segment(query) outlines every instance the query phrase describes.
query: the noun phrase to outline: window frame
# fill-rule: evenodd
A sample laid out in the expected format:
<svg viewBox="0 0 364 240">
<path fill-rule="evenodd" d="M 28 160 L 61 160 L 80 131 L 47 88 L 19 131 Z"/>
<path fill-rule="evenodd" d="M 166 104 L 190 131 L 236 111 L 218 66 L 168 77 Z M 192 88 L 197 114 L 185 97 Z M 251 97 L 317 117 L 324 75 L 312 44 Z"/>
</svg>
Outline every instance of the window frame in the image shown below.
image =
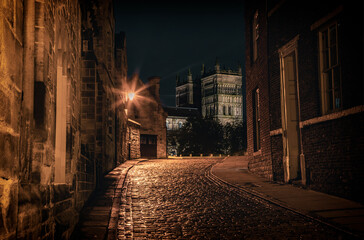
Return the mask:
<svg viewBox="0 0 364 240">
<path fill-rule="evenodd" d="M 318 67 L 320 94 L 321 111 L 322 115 L 328 114 L 342 110 L 343 106 L 342 89 L 342 71 L 340 59 L 339 43 L 339 25 L 338 21 L 332 21 L 322 26 L 318 31 L 318 55 L 319 67 Z M 336 57 L 335 59 L 336 63 L 332 65 L 332 56 L 331 36 L 330 29 L 335 26 L 336 35 L 335 36 L 335 51 Z M 336 99 L 336 92 L 339 100 L 339 104 L 337 106 Z M 326 34 L 326 38 L 324 41 L 323 39 L 324 34 Z M 335 76 L 338 76 L 339 80 L 335 80 Z M 327 46 L 323 47 L 325 40 Z M 327 56 L 323 53 L 326 51 Z M 329 62 L 325 63 L 326 59 Z"/>
<path fill-rule="evenodd" d="M 259 152 L 257 151 L 261 150 L 261 144 L 260 139 L 261 141 L 260 130 L 260 119 L 260 92 L 258 87 L 256 87 L 252 92 L 252 99 L 253 119 L 253 148 L 254 152 Z"/>
</svg>

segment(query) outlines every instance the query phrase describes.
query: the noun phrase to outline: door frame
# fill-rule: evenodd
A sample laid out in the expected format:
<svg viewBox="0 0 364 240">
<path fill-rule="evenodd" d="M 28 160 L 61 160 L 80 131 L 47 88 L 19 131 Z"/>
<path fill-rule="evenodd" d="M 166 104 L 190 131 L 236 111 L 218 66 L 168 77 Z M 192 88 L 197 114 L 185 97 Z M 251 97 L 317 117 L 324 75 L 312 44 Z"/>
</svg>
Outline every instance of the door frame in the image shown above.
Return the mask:
<svg viewBox="0 0 364 240">
<path fill-rule="evenodd" d="M 306 184 L 306 174 L 305 161 L 303 151 L 302 138 L 302 134 L 300 124 L 301 120 L 300 109 L 299 84 L 298 63 L 298 46 L 299 34 L 290 41 L 278 50 L 279 55 L 280 67 L 280 80 L 281 114 L 282 130 L 283 152 L 283 158 L 284 178 L 285 182 L 287 182 L 300 178 L 303 184 Z M 297 132 L 298 136 L 298 140 L 299 158 L 298 169 L 297 171 L 291 169 L 290 167 L 291 159 L 289 159 L 289 144 L 287 134 L 287 122 L 288 118 L 287 114 L 286 93 L 286 84 L 284 64 L 284 58 L 293 53 L 294 53 L 295 63 L 296 94 L 297 102 L 297 108 L 296 108 L 298 117 L 297 124 L 298 131 Z M 301 172 L 299 177 L 298 170 Z"/>
</svg>

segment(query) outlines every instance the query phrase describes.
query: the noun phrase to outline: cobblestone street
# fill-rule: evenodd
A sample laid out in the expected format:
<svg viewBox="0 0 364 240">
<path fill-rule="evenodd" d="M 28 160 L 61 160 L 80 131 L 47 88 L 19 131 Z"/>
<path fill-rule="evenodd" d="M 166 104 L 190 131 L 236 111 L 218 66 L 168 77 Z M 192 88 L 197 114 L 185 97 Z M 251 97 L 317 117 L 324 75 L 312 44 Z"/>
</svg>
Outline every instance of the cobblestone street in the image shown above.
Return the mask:
<svg viewBox="0 0 364 240">
<path fill-rule="evenodd" d="M 208 173 L 211 166 L 220 160 L 214 159 L 186 159 L 182 160 L 152 160 L 140 163 L 132 168 L 129 172 L 124 186 L 118 223 L 118 239 L 249 239 L 345 239 L 350 238 L 328 226 L 257 198 L 247 193 L 237 191 L 226 185 L 218 184 L 210 178 Z"/>
</svg>

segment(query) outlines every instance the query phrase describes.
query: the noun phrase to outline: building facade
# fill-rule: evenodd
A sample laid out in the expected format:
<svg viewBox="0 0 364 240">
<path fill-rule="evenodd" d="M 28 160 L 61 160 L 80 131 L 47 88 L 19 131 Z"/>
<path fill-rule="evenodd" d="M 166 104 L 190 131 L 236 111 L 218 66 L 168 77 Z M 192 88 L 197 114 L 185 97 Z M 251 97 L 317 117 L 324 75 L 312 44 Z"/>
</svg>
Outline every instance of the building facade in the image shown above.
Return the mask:
<svg viewBox="0 0 364 240">
<path fill-rule="evenodd" d="M 176 107 L 185 107 L 196 108 L 200 109 L 201 103 L 201 89 L 200 78 L 196 77 L 198 78 L 193 79 L 192 74 L 190 68 L 186 79 L 180 79 L 179 75 L 177 75 L 176 80 Z"/>
<path fill-rule="evenodd" d="M 235 72 L 231 70 L 221 70 L 218 62 L 217 61 L 214 71 L 203 74 L 201 78 L 201 112 L 203 117 L 210 117 L 221 122 L 222 124 L 231 123 L 235 121 L 239 122 L 243 122 L 243 105 L 242 82 L 242 76 L 241 69 Z"/>
<path fill-rule="evenodd" d="M 251 157 L 249 167 L 252 171 L 274 180 L 289 182 L 299 182 L 312 189 L 363 202 L 364 196 L 360 189 L 364 182 L 362 172 L 364 168 L 362 151 L 364 143 L 362 136 L 364 112 L 363 75 L 361 68 L 363 64 L 363 34 L 349 35 L 356 29 L 363 29 L 363 20 L 362 3 L 350 4 L 340 1 L 318 3 L 303 1 L 296 2 L 290 1 L 275 2 L 257 1 L 246 5 L 246 50 L 248 152 Z"/>
<path fill-rule="evenodd" d="M 166 119 L 167 115 L 161 104 L 159 92 L 160 88 L 160 77 L 151 77 L 148 79 L 148 83 L 144 84 L 137 76 L 133 78 L 134 83 L 130 83 L 131 85 L 135 85 L 135 97 L 127 104 L 128 108 L 128 117 L 136 122 L 140 123 L 140 154 L 142 158 L 167 158 L 166 127 Z"/>
<path fill-rule="evenodd" d="M 221 122 L 223 124 L 236 121 L 243 121 L 243 103 L 242 80 L 242 71 L 240 67 L 237 71 L 222 69 L 221 70 L 220 65 L 217 60 L 213 71 L 206 71 L 204 65 L 202 65 L 201 74 L 193 79 L 190 69 L 188 71 L 187 79 L 181 79 L 177 75 L 176 90 L 176 107 L 183 107 L 198 108 L 203 117 L 210 117 Z"/>
<path fill-rule="evenodd" d="M 116 98 L 112 90 L 115 84 L 114 49 L 114 26 L 112 1 L 54 0 L 39 1 L 35 0 L 8 0 L 0 2 L 0 150 L 0 192 L 1 204 L 0 239 L 69 239 L 78 220 L 79 212 L 97 185 L 97 179 L 114 166 L 117 160 L 116 147 L 116 121 L 126 124 L 126 117 L 117 119 L 119 113 L 111 107 Z"/>
<path fill-rule="evenodd" d="M 140 124 L 137 122 L 130 119 L 128 119 L 127 126 L 126 136 L 127 150 L 127 159 L 136 159 L 141 157 L 140 146 Z"/>
</svg>

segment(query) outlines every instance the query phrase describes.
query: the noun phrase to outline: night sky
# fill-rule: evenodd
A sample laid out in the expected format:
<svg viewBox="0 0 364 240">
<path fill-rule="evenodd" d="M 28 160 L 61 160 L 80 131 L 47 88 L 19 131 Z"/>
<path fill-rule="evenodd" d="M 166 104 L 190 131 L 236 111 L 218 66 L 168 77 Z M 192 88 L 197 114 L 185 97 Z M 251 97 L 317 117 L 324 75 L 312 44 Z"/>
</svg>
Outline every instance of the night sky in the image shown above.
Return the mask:
<svg viewBox="0 0 364 240">
<path fill-rule="evenodd" d="M 193 77 L 200 73 L 201 66 L 204 62 L 206 70 L 213 68 L 217 57 L 222 68 L 237 69 L 239 63 L 244 68 L 244 12 L 242 3 L 226 1 L 211 1 L 207 4 L 188 2 L 172 3 L 140 2 L 127 3 L 123 1 L 115 0 L 115 9 L 116 33 L 122 31 L 126 32 L 128 65 L 128 75 L 130 76 L 135 72 L 139 73 L 141 79 L 146 82 L 149 76 L 161 76 L 161 99 L 164 105 L 175 106 L 175 83 L 177 72 L 182 79 L 187 75 L 188 67 L 192 70 Z"/>
</svg>

